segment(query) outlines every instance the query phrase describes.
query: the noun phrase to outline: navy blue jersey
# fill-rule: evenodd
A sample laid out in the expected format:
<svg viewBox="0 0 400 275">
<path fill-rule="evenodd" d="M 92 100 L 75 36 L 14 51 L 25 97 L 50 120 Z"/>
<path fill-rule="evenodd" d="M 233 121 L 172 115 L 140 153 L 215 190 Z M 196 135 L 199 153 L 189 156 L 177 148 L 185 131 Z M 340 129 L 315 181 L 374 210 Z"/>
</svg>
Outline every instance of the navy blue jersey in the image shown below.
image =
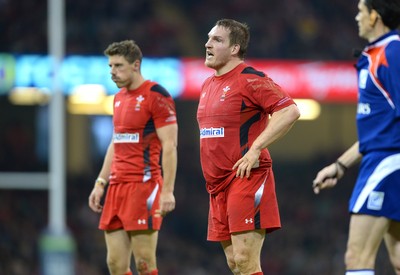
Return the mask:
<svg viewBox="0 0 400 275">
<path fill-rule="evenodd" d="M 359 93 L 357 115 L 357 127 L 360 152 L 364 155 L 369 152 L 374 151 L 400 151 L 400 37 L 398 31 L 391 31 L 370 44 L 364 49 L 360 58 L 357 63 L 358 79 L 358 87 Z"/>
</svg>

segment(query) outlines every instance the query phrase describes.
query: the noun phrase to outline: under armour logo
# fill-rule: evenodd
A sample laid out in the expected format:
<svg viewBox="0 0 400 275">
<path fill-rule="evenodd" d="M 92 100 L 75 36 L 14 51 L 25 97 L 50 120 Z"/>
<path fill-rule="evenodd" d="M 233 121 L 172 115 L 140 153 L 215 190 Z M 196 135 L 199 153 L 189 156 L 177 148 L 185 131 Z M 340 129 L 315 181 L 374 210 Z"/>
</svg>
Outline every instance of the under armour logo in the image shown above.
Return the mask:
<svg viewBox="0 0 400 275">
<path fill-rule="evenodd" d="M 246 224 L 253 223 L 253 219 L 251 218 L 249 219 L 245 219 L 245 222 Z"/>
<path fill-rule="evenodd" d="M 144 219 L 138 219 L 138 223 L 139 225 L 142 224 L 146 224 L 146 220 Z"/>
</svg>

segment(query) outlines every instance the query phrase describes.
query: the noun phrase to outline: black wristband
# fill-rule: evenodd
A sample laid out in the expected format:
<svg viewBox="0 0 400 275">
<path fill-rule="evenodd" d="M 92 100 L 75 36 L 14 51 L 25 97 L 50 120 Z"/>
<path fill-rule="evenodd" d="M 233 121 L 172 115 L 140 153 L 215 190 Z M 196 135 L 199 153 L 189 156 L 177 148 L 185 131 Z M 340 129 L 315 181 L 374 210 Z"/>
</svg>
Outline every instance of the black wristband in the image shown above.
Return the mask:
<svg viewBox="0 0 400 275">
<path fill-rule="evenodd" d="M 349 168 L 347 167 L 343 164 L 343 163 L 338 160 L 336 160 L 337 167 L 338 165 L 343 171 L 344 172 Z"/>
</svg>

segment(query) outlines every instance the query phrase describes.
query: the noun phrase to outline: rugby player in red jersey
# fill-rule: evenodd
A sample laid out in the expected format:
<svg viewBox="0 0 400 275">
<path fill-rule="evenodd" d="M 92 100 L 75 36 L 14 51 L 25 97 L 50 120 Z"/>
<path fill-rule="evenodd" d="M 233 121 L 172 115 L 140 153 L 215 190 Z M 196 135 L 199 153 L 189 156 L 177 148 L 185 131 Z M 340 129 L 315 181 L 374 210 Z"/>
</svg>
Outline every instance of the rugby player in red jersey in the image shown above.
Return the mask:
<svg viewBox="0 0 400 275">
<path fill-rule="evenodd" d="M 249 43 L 249 29 L 247 25 L 230 19 L 223 19 L 218 21 L 208 34 L 205 65 L 216 72 L 203 83 L 198 106 L 197 117 L 200 130 L 200 151 L 202 168 L 210 201 L 208 232 L 208 240 L 220 242 L 225 253 L 228 265 L 234 275 L 262 274 L 260 258 L 265 235 L 281 227 L 271 160 L 267 147 L 286 134 L 300 115 L 298 108 L 286 92 L 264 73 L 246 65 L 244 61 Z"/>
<path fill-rule="evenodd" d="M 130 39 L 125 41 L 112 43 L 104 52 L 108 58 L 112 79 L 121 90 L 114 97 L 113 118 L 114 133 L 106 154 L 103 165 L 89 198 L 89 205 L 92 210 L 101 214 L 99 228 L 104 230 L 107 249 L 107 263 L 111 275 L 131 274 L 130 265 L 130 260 L 133 254 L 137 271 L 139 275 L 157 275 L 156 252 L 158 236 L 163 217 L 175 208 L 174 186 L 177 164 L 177 125 L 174 101 L 166 90 L 160 85 L 154 82 L 144 79 L 141 73 L 142 52 L 136 43 Z M 103 207 L 100 203 L 105 191 L 105 186 L 109 183 Z M 159 165 L 162 150 L 162 163 Z"/>
</svg>

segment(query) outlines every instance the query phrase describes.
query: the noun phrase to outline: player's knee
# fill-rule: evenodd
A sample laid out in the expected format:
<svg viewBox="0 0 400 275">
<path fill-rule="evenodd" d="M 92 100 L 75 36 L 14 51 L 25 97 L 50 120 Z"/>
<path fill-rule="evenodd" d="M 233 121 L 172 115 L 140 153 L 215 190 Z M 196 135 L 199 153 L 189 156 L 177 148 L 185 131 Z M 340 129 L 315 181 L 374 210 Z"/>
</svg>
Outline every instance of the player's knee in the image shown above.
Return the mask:
<svg viewBox="0 0 400 275">
<path fill-rule="evenodd" d="M 361 251 L 354 249 L 348 248 L 345 254 L 345 264 L 347 269 L 366 268 L 370 268 L 374 267 L 376 255 L 372 253 L 368 253 L 368 251 Z"/>
<path fill-rule="evenodd" d="M 235 267 L 243 273 L 244 272 L 248 270 L 249 270 L 251 263 L 248 253 L 244 252 L 246 251 L 242 251 L 238 253 L 235 253 L 234 257 Z"/>
<path fill-rule="evenodd" d="M 144 258 L 139 258 L 136 262 L 136 266 L 138 274 L 140 275 L 144 275 L 151 274 L 150 271 L 151 271 L 150 264 L 148 260 Z"/>
<path fill-rule="evenodd" d="M 124 274 L 129 267 L 124 263 L 120 260 L 114 257 L 108 256 L 107 259 L 107 264 L 110 274 Z"/>
<path fill-rule="evenodd" d="M 233 257 L 229 257 L 231 258 L 227 258 L 227 263 L 229 268 L 233 274 L 240 274 L 240 272 L 237 267 Z"/>
<path fill-rule="evenodd" d="M 357 267 L 359 263 L 359 255 L 353 250 L 348 248 L 344 256 L 344 261 L 347 269 L 356 268 L 358 268 Z"/>
<path fill-rule="evenodd" d="M 366 267 L 364 266 L 360 266 L 363 264 L 361 259 L 362 247 L 358 244 L 353 241 L 349 240 L 347 244 L 346 253 L 345 251 L 344 260 L 347 269 L 354 269 L 362 267 Z"/>
</svg>

